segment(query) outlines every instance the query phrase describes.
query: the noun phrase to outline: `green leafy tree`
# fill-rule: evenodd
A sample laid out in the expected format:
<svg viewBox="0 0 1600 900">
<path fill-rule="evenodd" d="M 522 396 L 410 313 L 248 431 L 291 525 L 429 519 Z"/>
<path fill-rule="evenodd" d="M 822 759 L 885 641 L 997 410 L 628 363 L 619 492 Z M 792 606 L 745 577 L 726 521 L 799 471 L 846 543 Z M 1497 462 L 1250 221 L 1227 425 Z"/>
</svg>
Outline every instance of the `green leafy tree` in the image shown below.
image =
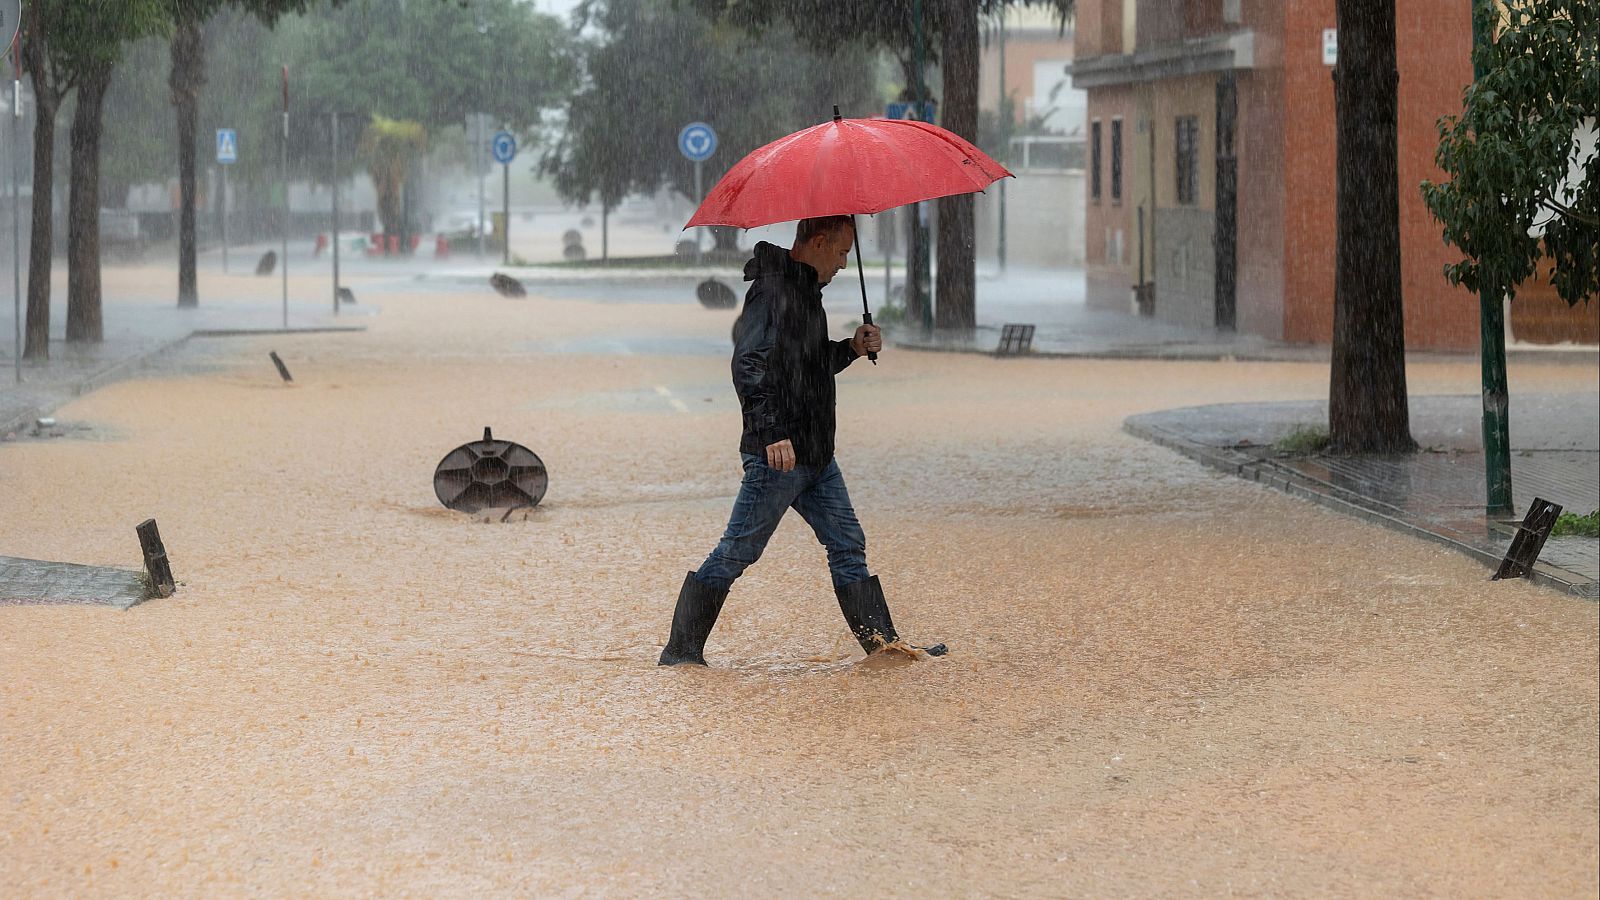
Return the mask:
<svg viewBox="0 0 1600 900">
<path fill-rule="evenodd" d="M 942 83 L 940 125 L 970 141 L 978 140 L 979 19 L 1011 5 L 1053 7 L 1065 21 L 1076 9 L 1073 0 L 783 0 L 688 0 L 697 10 L 760 34 L 782 21 L 792 26 L 795 34 L 815 47 L 832 47 L 854 39 L 890 51 L 901 64 L 909 91 L 917 80 L 915 59 L 939 57 Z M 939 200 L 937 324 L 944 329 L 970 330 L 975 322 L 975 227 L 973 197 L 963 195 Z"/>
<path fill-rule="evenodd" d="M 576 73 L 568 51 L 569 35 L 559 20 L 517 0 L 478 0 L 470 4 L 444 0 L 366 0 L 282 22 L 279 45 L 295 79 L 295 99 L 303 98 L 310 108 L 355 112 L 418 122 L 431 131 L 462 122 L 469 113 L 482 112 L 520 132 L 529 133 L 541 124 L 541 110 L 557 103 L 574 84 Z"/>
<path fill-rule="evenodd" d="M 1592 0 L 1476 0 L 1473 11 L 1477 33 L 1495 36 L 1475 46 L 1473 62 L 1479 78 L 1465 90 L 1463 112 L 1440 119 L 1437 163 L 1451 178 L 1443 183 L 1423 182 L 1422 195 L 1433 214 L 1444 226 L 1444 238 L 1468 257 L 1444 268 L 1450 281 L 1491 297 L 1514 298 L 1518 285 L 1533 275 L 1541 258 L 1551 258 L 1553 288 L 1570 304 L 1600 296 L 1600 154 L 1594 137 L 1600 110 L 1600 4 Z"/>
<path fill-rule="evenodd" d="M 34 179 L 25 356 L 38 359 L 48 358 L 55 127 L 62 102 L 76 90 L 78 96 L 71 133 L 71 180 L 69 186 L 68 229 L 69 236 L 67 337 L 69 341 L 99 341 L 102 337 L 101 299 L 99 269 L 99 165 L 102 103 L 125 43 L 163 28 L 158 0 L 129 0 L 113 5 L 62 0 L 32 0 L 25 11 L 22 58 L 35 90 Z"/>
<path fill-rule="evenodd" d="M 664 185 L 694 197 L 694 166 L 677 151 L 677 134 L 688 121 L 705 121 L 718 131 L 719 146 L 715 155 L 704 163 L 704 189 L 709 189 L 734 163 L 756 148 L 789 133 L 827 120 L 835 103 L 848 114 L 867 115 L 875 101 L 875 80 L 871 57 L 860 45 L 851 44 L 825 51 L 808 49 L 781 24 L 758 44 L 741 28 L 714 21 L 665 0 L 585 3 L 579 23 L 599 33 L 585 48 L 586 83 L 568 100 L 566 133 L 544 156 L 540 164 L 564 198 L 586 204 L 596 193 L 607 210 L 630 192 L 650 192 Z M 729 252 L 735 248 L 736 229 L 713 229 L 718 248 Z"/>
<path fill-rule="evenodd" d="M 235 174 L 259 187 L 277 177 L 282 107 L 279 66 L 289 67 L 291 127 L 289 151 L 291 168 L 314 177 L 326 176 L 329 117 L 336 113 L 355 122 L 375 116 L 419 122 L 433 134 L 479 110 L 526 133 L 539 125 L 539 109 L 553 105 L 572 83 L 574 72 L 565 50 L 569 38 L 558 20 L 516 0 L 168 0 L 179 26 L 173 35 L 171 91 L 178 118 L 180 169 L 180 306 L 195 303 L 193 218 L 195 153 L 202 91 L 215 78 L 220 89 L 205 92 L 216 125 L 238 128 L 243 152 Z M 274 28 L 266 41 L 237 14 L 242 12 Z M 344 174 L 354 162 L 353 145 L 341 150 Z M 361 132 L 353 127 L 345 134 L 352 145 Z M 200 27 L 216 16 L 221 27 Z"/>
<path fill-rule="evenodd" d="M 102 138 L 101 191 L 103 205 L 117 207 L 125 205 L 132 185 L 170 178 L 173 149 L 171 121 L 151 114 L 168 103 L 168 91 L 164 79 L 153 77 L 151 73 L 162 71 L 167 63 L 170 42 L 165 33 L 133 42 L 126 46 L 121 63 L 116 67 L 103 104 L 104 133 Z"/>
<path fill-rule="evenodd" d="M 477 0 L 469 4 L 438 0 L 364 0 L 282 21 L 274 42 L 291 72 L 291 106 L 309 127 L 297 128 L 291 137 L 291 156 L 309 162 L 315 175 L 326 172 L 328 120 L 333 113 L 416 123 L 428 134 L 454 134 L 470 113 L 483 113 L 520 136 L 524 145 L 536 143 L 544 110 L 557 106 L 576 82 L 576 69 L 570 49 L 571 37 L 561 21 L 520 0 Z M 389 233 L 410 234 L 403 206 L 382 217 Z"/>
<path fill-rule="evenodd" d="M 607 59 L 603 44 L 580 44 L 577 51 L 589 60 L 590 79 L 586 88 L 571 95 L 565 112 L 566 126 L 540 159 L 539 172 L 552 177 L 559 196 L 584 204 L 597 198 L 602 208 L 602 223 L 608 223 L 609 214 L 632 190 L 642 187 L 652 169 L 642 145 L 634 139 L 632 121 L 620 112 L 633 106 L 627 93 L 631 79 L 613 66 L 621 60 Z M 608 227 L 602 227 L 602 259 L 608 258 Z"/>
<path fill-rule="evenodd" d="M 269 24 L 286 14 L 306 11 L 311 0 L 160 0 L 171 25 L 169 88 L 176 119 L 180 191 L 179 230 L 179 275 L 178 306 L 197 306 L 195 211 L 197 192 L 196 176 L 199 100 L 206 81 L 206 69 L 203 34 L 206 22 L 226 5 L 232 5 L 256 16 Z M 327 0 L 335 5 L 343 0 Z"/>
</svg>

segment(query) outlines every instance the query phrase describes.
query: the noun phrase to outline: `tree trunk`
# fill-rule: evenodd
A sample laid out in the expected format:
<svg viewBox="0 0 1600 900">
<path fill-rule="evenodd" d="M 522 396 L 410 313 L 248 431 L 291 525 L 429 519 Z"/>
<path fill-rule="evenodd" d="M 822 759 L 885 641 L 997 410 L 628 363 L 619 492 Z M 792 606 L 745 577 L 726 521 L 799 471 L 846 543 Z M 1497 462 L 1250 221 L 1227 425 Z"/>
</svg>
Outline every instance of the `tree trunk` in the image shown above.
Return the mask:
<svg viewBox="0 0 1600 900">
<path fill-rule="evenodd" d="M 401 211 L 400 191 L 403 185 L 390 172 L 369 170 L 369 174 L 373 177 L 376 196 L 378 217 L 385 240 L 391 235 L 399 235 Z"/>
<path fill-rule="evenodd" d="M 940 199 L 937 244 L 938 267 L 935 279 L 936 328 L 970 333 L 975 323 L 975 235 L 974 202 L 971 193 Z M 980 42 L 977 3 L 972 0 L 945 0 L 947 16 L 942 35 L 943 127 L 972 142 L 977 142 L 979 59 Z"/>
<path fill-rule="evenodd" d="M 929 296 L 928 286 L 923 284 L 921 260 L 928 254 L 924 239 L 924 233 L 919 221 L 924 214 L 925 204 L 913 204 L 902 208 L 906 211 L 906 271 L 903 295 L 907 322 L 920 331 L 924 329 L 924 321 L 931 321 L 931 316 L 927 316 Z"/>
<path fill-rule="evenodd" d="M 33 151 L 32 201 L 24 359 L 48 360 L 53 226 L 53 174 L 55 117 L 61 100 L 49 76 L 43 34 L 39 23 L 38 3 L 28 4 L 28 32 L 22 45 L 33 84 L 36 103 Z"/>
<path fill-rule="evenodd" d="M 193 307 L 198 305 L 196 262 L 196 181 L 198 110 L 199 93 L 204 83 L 202 21 L 186 17 L 177 22 L 171 42 L 169 88 L 176 115 L 180 186 L 178 306 Z M 180 4 L 179 9 L 187 9 L 187 4 Z"/>
<path fill-rule="evenodd" d="M 86 68 L 80 76 L 77 107 L 70 133 L 71 162 L 68 216 L 68 293 L 66 339 L 70 342 L 100 342 L 103 338 L 100 256 L 99 211 L 99 163 L 103 100 L 110 82 L 111 65 Z"/>
<path fill-rule="evenodd" d="M 1405 369 L 1398 205 L 1395 0 L 1337 0 L 1339 51 L 1335 70 L 1337 223 L 1334 324 L 1329 409 L 1330 446 L 1340 453 L 1407 453 L 1417 449 L 1410 433 Z"/>
</svg>

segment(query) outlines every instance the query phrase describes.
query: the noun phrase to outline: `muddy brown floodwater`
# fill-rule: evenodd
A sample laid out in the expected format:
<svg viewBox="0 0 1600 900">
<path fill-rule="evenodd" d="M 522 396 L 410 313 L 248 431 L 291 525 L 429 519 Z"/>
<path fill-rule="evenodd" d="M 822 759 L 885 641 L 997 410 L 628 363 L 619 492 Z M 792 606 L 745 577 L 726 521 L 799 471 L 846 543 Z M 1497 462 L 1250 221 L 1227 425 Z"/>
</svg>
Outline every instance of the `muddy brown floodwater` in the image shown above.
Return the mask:
<svg viewBox="0 0 1600 900">
<path fill-rule="evenodd" d="M 454 895 L 595 896 L 1595 896 L 1597 879 L 1597 607 L 1549 589 L 1490 581 L 1472 559 L 1216 473 L 1119 431 L 1129 414 L 1207 402 L 1324 397 L 1325 365 L 1015 360 L 886 351 L 877 370 L 859 363 L 840 377 L 840 457 L 902 634 L 950 643 L 950 657 L 900 665 L 861 664 L 831 595 L 823 551 L 794 517 L 734 591 L 707 648 L 711 670 L 658 670 L 677 587 L 719 536 L 738 480 L 738 417 L 723 356 L 649 352 L 726 339 L 732 314 L 681 306 L 505 301 L 485 291 L 391 293 L 357 284 L 364 305 L 382 307 L 367 333 L 198 341 L 156 370 L 85 396 L 57 413 L 112 438 L 0 444 L 0 554 L 100 564 L 135 564 L 134 523 L 157 517 L 182 590 L 136 608 L 0 607 L 0 894 L 8 896 Z M 544 505 L 503 524 L 440 509 L 430 489 L 434 464 L 485 426 L 540 453 L 552 475 Z M 1512 390 L 1592 390 L 1595 366 L 1517 363 Z M 1473 393 L 1475 363 L 1414 363 L 1409 385 L 1417 393 Z M 281 354 L 297 380 L 282 386 L 265 355 Z"/>
</svg>

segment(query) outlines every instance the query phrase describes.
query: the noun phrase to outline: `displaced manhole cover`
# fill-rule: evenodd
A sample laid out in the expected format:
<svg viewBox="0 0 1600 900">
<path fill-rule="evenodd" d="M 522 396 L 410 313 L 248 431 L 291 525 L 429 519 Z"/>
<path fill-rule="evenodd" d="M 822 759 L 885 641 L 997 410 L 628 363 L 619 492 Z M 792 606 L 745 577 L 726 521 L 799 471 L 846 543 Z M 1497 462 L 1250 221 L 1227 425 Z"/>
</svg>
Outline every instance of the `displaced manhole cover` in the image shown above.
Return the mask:
<svg viewBox="0 0 1600 900">
<path fill-rule="evenodd" d="M 513 442 L 494 439 L 490 428 L 485 427 L 483 439 L 463 445 L 450 452 L 437 466 L 434 477 L 435 492 L 441 503 L 449 509 L 472 513 L 487 509 L 511 509 L 537 506 L 548 488 L 548 475 L 542 460 L 528 448 Z"/>
</svg>

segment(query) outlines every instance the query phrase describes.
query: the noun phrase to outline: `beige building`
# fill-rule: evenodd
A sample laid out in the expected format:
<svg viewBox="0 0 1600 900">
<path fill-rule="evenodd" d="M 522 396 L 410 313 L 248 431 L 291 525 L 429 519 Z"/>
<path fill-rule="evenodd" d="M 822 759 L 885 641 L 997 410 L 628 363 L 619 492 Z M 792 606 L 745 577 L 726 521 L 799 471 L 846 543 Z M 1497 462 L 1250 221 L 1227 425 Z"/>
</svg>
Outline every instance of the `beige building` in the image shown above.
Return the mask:
<svg viewBox="0 0 1600 900">
<path fill-rule="evenodd" d="M 1011 100 L 1013 138 L 1003 161 L 1018 177 L 1005 181 L 1006 264 L 1039 267 L 1080 267 L 1084 260 L 1084 158 L 1087 94 L 1074 88 L 1066 70 L 1073 57 L 1073 30 L 1070 21 L 1065 27 L 1048 11 L 1017 7 L 1005 14 L 1003 37 L 998 15 L 985 21 L 980 66 L 980 114 L 991 121 L 1001 106 L 1001 50 L 1004 46 L 1004 93 Z M 975 201 L 978 258 L 991 265 L 998 262 L 1002 187 L 996 184 Z"/>
</svg>

